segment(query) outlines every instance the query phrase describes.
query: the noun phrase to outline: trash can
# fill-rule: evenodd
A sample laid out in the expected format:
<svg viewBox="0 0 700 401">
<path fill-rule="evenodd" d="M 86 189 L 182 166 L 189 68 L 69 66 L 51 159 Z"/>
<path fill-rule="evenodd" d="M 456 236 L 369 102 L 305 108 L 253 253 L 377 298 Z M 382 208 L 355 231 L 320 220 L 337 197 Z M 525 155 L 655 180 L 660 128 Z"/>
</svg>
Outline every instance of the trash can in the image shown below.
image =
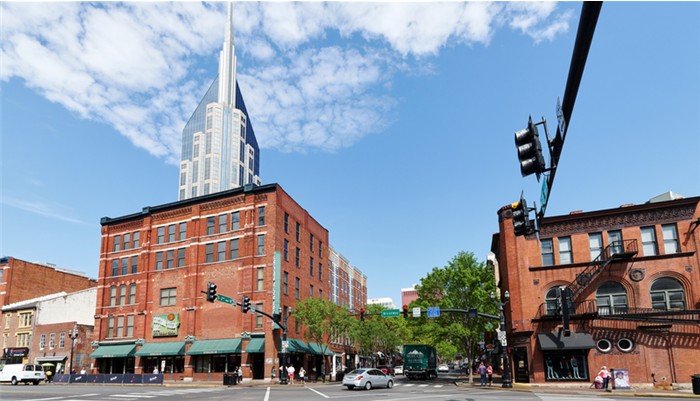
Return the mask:
<svg viewBox="0 0 700 401">
<path fill-rule="evenodd" d="M 693 394 L 700 395 L 700 374 L 697 374 L 692 376 L 691 375 L 692 381 Z"/>
<path fill-rule="evenodd" d="M 223 378 L 223 384 L 226 385 L 236 385 L 236 374 L 232 373 L 224 373 Z"/>
</svg>

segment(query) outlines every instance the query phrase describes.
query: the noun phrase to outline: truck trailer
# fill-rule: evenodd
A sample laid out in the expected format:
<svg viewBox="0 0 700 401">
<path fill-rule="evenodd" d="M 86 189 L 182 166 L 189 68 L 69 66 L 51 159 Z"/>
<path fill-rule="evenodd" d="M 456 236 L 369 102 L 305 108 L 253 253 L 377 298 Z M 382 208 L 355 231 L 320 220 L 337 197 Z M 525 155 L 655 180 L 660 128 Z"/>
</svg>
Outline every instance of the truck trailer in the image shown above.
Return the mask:
<svg viewBox="0 0 700 401">
<path fill-rule="evenodd" d="M 417 344 L 403 345 L 404 375 L 409 379 L 432 379 L 437 378 L 437 356 L 436 349 L 429 345 Z"/>
</svg>

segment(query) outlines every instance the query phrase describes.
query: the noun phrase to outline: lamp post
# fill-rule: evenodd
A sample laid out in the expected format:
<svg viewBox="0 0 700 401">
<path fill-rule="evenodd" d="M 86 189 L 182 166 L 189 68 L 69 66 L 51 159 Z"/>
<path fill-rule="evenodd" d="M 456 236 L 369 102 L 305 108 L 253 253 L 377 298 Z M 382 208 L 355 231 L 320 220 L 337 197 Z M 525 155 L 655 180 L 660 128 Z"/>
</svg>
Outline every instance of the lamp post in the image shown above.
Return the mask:
<svg viewBox="0 0 700 401">
<path fill-rule="evenodd" d="M 502 347 L 503 370 L 502 379 L 502 388 L 512 388 L 512 384 L 509 359 L 507 350 L 506 329 L 504 307 L 509 301 L 510 295 L 508 291 L 505 291 L 503 298 L 503 302 L 500 301 L 496 302 L 495 293 L 491 292 L 490 296 L 492 301 L 498 306 L 500 319 L 499 335 Z"/>
<path fill-rule="evenodd" d="M 289 308 L 287 313 L 283 315 L 282 336 L 282 347 L 280 366 L 280 384 L 288 384 L 288 374 L 285 368 L 286 364 L 287 354 L 287 338 L 288 316 L 292 313 L 292 308 Z"/>
<path fill-rule="evenodd" d="M 71 353 L 70 358 L 69 373 L 72 373 L 73 369 L 73 365 L 74 345 L 75 341 L 78 337 L 79 333 L 77 327 L 74 327 L 74 329 L 68 331 L 68 335 L 71 340 Z"/>
</svg>

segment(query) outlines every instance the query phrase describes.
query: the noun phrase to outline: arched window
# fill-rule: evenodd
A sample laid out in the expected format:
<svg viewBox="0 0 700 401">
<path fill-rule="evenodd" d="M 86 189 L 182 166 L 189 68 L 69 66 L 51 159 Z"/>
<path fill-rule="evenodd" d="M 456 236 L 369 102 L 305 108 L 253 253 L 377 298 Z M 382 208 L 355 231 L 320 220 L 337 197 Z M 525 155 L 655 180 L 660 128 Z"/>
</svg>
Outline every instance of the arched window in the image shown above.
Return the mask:
<svg viewBox="0 0 700 401">
<path fill-rule="evenodd" d="M 678 309 L 686 309 L 684 288 L 678 280 L 672 278 L 664 277 L 656 280 L 651 287 L 651 294 L 652 308 L 661 310 Z"/>
<path fill-rule="evenodd" d="M 546 315 L 555 315 L 557 310 L 557 287 L 553 287 L 547 291 L 545 296 L 546 310 Z"/>
<path fill-rule="evenodd" d="M 611 281 L 608 281 L 599 286 L 596 292 L 596 297 L 598 313 L 602 315 L 625 313 L 628 311 L 628 304 L 626 291 L 623 286 L 619 283 Z"/>
</svg>

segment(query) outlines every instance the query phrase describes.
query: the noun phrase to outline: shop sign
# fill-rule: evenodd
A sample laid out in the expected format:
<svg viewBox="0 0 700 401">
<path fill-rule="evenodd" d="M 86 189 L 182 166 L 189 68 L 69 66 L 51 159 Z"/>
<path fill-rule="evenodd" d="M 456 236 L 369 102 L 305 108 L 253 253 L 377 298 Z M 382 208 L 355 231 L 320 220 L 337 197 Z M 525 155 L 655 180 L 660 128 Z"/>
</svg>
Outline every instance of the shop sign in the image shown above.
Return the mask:
<svg viewBox="0 0 700 401">
<path fill-rule="evenodd" d="M 169 313 L 171 314 L 154 315 L 152 323 L 152 333 L 153 337 L 157 337 L 178 336 L 178 329 L 180 325 L 180 319 L 179 314 L 173 313 Z"/>
</svg>

